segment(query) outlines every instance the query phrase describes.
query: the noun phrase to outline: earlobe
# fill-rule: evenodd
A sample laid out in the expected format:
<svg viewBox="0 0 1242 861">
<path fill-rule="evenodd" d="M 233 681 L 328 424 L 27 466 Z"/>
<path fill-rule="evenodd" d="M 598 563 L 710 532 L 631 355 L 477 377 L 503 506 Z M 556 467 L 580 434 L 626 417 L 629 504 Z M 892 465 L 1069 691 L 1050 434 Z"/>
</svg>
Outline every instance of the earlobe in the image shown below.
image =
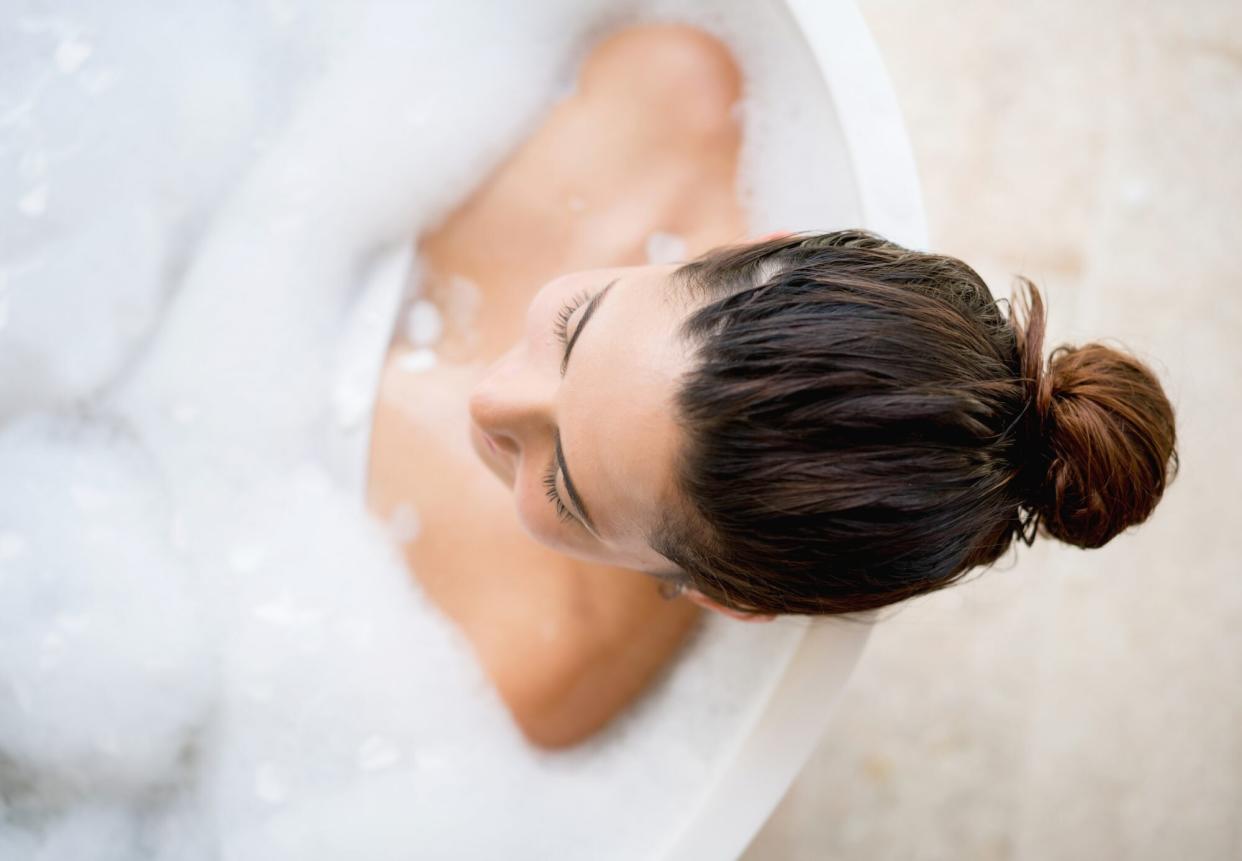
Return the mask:
<svg viewBox="0 0 1242 861">
<path fill-rule="evenodd" d="M 681 592 L 683 596 L 694 603 L 707 609 L 741 621 L 750 622 L 764 622 L 771 621 L 775 618 L 775 614 L 761 614 L 747 612 L 724 606 L 704 595 L 697 590 L 688 588 Z"/>
</svg>

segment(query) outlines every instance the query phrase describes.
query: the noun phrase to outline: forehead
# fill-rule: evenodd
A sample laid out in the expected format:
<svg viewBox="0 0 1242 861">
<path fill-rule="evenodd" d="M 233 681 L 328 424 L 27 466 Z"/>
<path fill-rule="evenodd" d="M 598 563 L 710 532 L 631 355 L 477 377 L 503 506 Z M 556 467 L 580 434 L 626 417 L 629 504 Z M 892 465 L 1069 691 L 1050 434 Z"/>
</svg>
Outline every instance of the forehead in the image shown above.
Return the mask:
<svg viewBox="0 0 1242 861">
<path fill-rule="evenodd" d="M 661 511 L 673 484 L 673 467 L 682 436 L 674 418 L 674 398 L 680 378 L 689 367 L 690 355 L 677 331 L 686 310 L 669 276 L 675 267 L 657 266 L 600 271 L 606 282 L 617 278 L 606 300 L 600 304 L 576 343 L 563 385 L 559 421 L 565 457 L 575 484 L 601 533 L 609 543 L 636 551 L 646 548 L 645 534 Z"/>
</svg>

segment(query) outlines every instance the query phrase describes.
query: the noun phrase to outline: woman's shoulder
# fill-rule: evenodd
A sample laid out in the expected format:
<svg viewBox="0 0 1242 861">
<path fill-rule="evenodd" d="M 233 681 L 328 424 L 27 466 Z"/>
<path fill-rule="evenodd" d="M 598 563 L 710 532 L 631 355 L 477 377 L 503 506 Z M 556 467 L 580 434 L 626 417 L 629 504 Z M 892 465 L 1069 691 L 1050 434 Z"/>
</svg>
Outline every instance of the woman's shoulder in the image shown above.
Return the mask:
<svg viewBox="0 0 1242 861">
<path fill-rule="evenodd" d="M 593 51 L 583 67 L 581 82 L 583 93 L 589 98 L 596 94 L 613 108 L 619 100 L 629 99 L 646 111 L 663 110 L 681 133 L 733 131 L 733 107 L 741 95 L 742 74 L 728 47 L 707 32 L 687 25 L 663 24 L 628 28 L 606 39 Z"/>
<path fill-rule="evenodd" d="M 592 736 L 639 696 L 686 641 L 701 613 L 695 606 L 682 599 L 667 601 L 659 596 L 656 582 L 633 571 L 567 561 L 562 570 L 564 593 L 560 602 L 536 602 L 537 616 L 525 620 L 516 616 L 509 631 L 496 633 L 496 651 L 481 656 L 483 664 L 519 728 L 532 743 L 544 748 L 564 748 Z M 485 621 L 492 627 L 496 620 L 490 614 Z"/>
</svg>

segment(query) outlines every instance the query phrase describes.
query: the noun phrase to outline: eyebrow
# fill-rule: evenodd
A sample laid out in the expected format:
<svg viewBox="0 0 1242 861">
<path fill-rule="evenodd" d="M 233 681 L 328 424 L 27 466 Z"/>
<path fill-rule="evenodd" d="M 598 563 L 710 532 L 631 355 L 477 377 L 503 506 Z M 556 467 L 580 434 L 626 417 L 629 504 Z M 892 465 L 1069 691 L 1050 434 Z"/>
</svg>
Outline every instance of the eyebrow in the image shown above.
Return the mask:
<svg viewBox="0 0 1242 861">
<path fill-rule="evenodd" d="M 555 456 L 560 468 L 566 489 L 584 524 L 598 537 L 599 533 L 573 481 L 565 460 L 561 442 L 559 427 L 555 432 Z M 561 375 L 565 374 L 573 348 L 586 325 L 604 298 L 619 279 L 614 279 L 590 300 L 566 346 L 566 350 L 561 365 Z"/>
</svg>

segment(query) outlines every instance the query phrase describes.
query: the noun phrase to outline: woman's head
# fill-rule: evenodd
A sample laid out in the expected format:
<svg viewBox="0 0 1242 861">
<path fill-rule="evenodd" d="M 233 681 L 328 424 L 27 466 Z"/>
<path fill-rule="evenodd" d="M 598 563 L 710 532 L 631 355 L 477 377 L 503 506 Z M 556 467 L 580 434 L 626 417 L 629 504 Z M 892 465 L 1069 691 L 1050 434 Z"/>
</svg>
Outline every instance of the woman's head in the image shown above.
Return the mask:
<svg viewBox="0 0 1242 861">
<path fill-rule="evenodd" d="M 559 430 L 570 473 L 590 505 L 605 511 L 615 534 L 582 541 L 531 528 L 536 538 L 580 556 L 632 567 L 680 581 L 716 605 L 765 613 L 842 613 L 878 607 L 943 587 L 970 569 L 996 560 L 1016 536 L 1030 543 L 1038 529 L 1077 546 L 1096 547 L 1151 514 L 1176 463 L 1173 412 L 1153 374 L 1131 356 L 1098 344 L 1056 349 L 1046 364 L 1042 354 L 1044 311 L 1037 289 L 1023 281 L 1018 308 L 1004 315 L 975 271 L 954 258 L 909 251 L 869 233 L 847 231 L 787 237 L 715 251 L 683 267 L 646 267 L 578 274 L 549 284 L 531 306 L 529 338 L 501 363 L 534 373 L 540 328 L 560 293 L 588 286 L 574 279 L 615 281 L 583 341 L 581 378 L 547 383 L 542 430 L 517 440 L 511 424 L 521 411 L 502 370 L 482 385 L 471 402 L 477 422 L 510 449 L 520 512 L 531 496 L 520 477 L 523 451 Z M 573 311 L 568 333 L 572 339 L 585 313 Z"/>
</svg>

